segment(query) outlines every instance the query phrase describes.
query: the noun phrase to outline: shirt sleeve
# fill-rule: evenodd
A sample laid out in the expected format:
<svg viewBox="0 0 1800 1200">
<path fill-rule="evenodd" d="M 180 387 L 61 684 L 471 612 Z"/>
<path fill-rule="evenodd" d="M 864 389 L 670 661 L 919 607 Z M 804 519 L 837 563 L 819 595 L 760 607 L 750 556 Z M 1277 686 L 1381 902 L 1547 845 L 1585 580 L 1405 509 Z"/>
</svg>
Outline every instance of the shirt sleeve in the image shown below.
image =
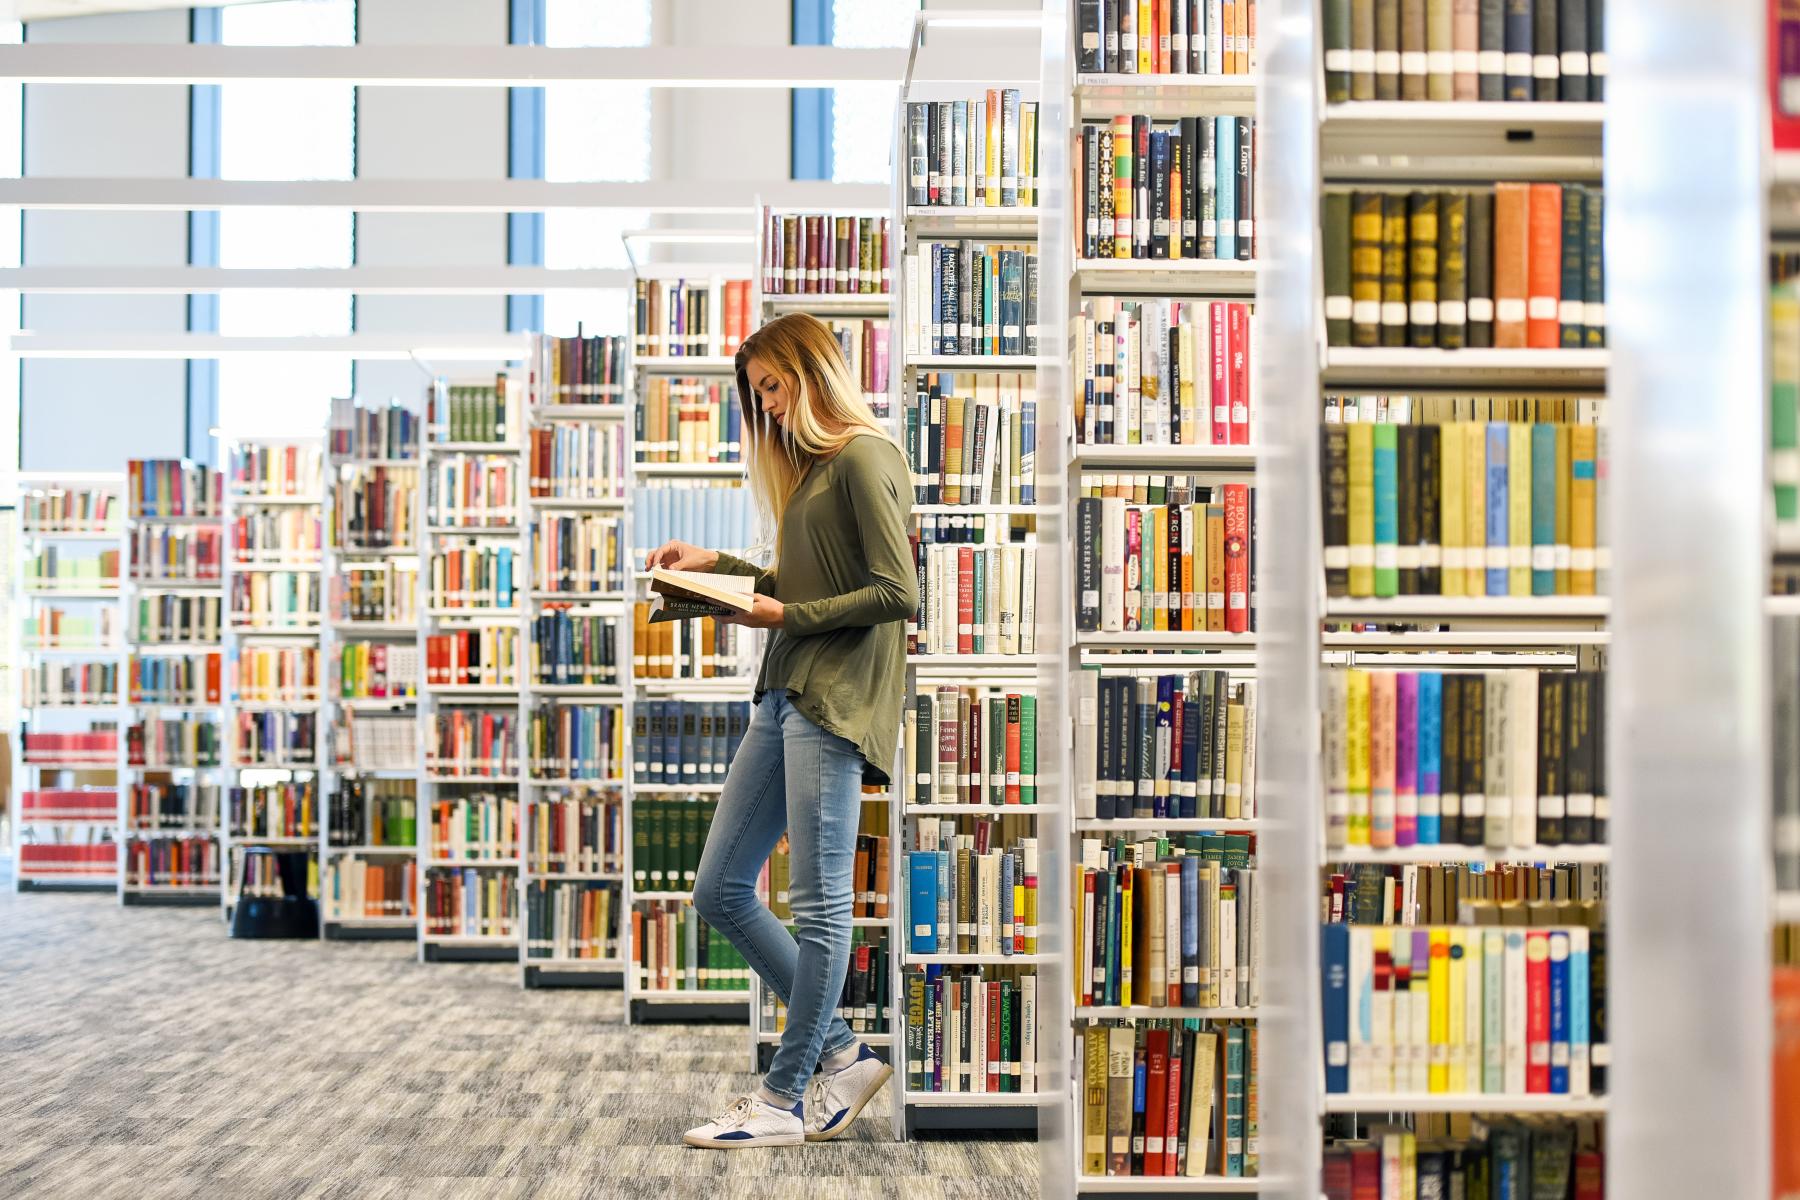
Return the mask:
<svg viewBox="0 0 1800 1200">
<path fill-rule="evenodd" d="M 893 444 L 873 447 L 872 453 L 857 445 L 865 439 L 858 438 L 841 454 L 851 454 L 856 446 L 855 456 L 847 460 L 840 478 L 868 570 L 869 582 L 847 593 L 785 605 L 783 627 L 790 635 L 808 636 L 848 627 L 865 627 L 904 619 L 916 609 L 917 591 L 911 552 L 906 533 L 906 520 L 910 505 L 910 481 L 904 498 Z"/>
<path fill-rule="evenodd" d="M 714 573 L 738 576 L 752 576 L 754 580 L 754 591 L 766 595 L 774 595 L 776 572 L 758 566 L 745 560 L 719 551 Z"/>
</svg>

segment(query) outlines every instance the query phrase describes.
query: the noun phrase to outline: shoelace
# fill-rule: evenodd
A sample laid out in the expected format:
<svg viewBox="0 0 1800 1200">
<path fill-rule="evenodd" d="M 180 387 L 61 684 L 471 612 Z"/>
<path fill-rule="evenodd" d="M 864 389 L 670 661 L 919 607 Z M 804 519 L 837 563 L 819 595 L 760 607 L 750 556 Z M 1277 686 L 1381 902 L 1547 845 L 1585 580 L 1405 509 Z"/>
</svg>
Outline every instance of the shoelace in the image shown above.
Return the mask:
<svg viewBox="0 0 1800 1200">
<path fill-rule="evenodd" d="M 823 1120 L 825 1116 L 825 1097 L 829 1076 L 820 1074 L 809 1081 L 805 1098 L 804 1112 L 808 1117 Z"/>
<path fill-rule="evenodd" d="M 751 1097 L 745 1096 L 738 1099 L 716 1119 L 715 1124 L 723 1126 L 730 1125 L 741 1125 L 749 1119 L 752 1111 Z"/>
</svg>

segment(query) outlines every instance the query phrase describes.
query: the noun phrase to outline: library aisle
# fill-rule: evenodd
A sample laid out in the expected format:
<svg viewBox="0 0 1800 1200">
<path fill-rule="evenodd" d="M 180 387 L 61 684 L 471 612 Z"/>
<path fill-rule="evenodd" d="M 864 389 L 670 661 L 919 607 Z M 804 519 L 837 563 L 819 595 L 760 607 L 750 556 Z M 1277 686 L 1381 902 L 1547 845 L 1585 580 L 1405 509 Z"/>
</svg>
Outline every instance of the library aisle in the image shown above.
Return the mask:
<svg viewBox="0 0 1800 1200">
<path fill-rule="evenodd" d="M 420 965 L 412 942 L 245 942 L 222 939 L 209 909 L 123 909 L 109 896 L 21 894 L 0 889 L 0 1111 L 8 1114 L 0 1149 L 0 1194 L 162 1200 L 227 1193 L 240 1200 L 309 1196 L 480 1198 L 506 1197 L 885 1197 L 1007 1200 L 1038 1195 L 1035 1150 L 1026 1134 L 994 1133 L 976 1141 L 894 1141 L 882 1108 L 834 1143 L 723 1156 L 692 1153 L 678 1139 L 699 1113 L 719 1111 L 751 1086 L 741 1027 L 674 1024 L 626 1027 L 620 991 L 519 990 L 516 968 L 498 964 Z"/>
</svg>

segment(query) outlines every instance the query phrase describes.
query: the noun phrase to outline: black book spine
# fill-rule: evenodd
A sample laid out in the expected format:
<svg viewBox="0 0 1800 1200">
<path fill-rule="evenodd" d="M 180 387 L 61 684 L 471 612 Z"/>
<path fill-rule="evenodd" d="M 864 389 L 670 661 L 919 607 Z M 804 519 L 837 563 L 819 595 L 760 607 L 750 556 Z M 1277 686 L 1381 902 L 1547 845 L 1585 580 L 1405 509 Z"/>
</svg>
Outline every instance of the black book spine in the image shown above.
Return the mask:
<svg viewBox="0 0 1800 1200">
<path fill-rule="evenodd" d="M 1103 0 L 1103 10 L 1101 18 L 1103 37 L 1103 70 L 1107 73 L 1118 73 L 1120 69 L 1120 28 L 1122 0 Z"/>
<path fill-rule="evenodd" d="M 1485 679 L 1479 675 L 1467 675 L 1462 678 L 1462 741 L 1463 751 L 1461 768 L 1464 802 L 1461 815 L 1461 844 L 1476 846 L 1483 845 L 1485 807 Z"/>
<path fill-rule="evenodd" d="M 1441 702 L 1440 823 L 1440 842 L 1456 845 L 1461 840 L 1462 752 L 1461 712 L 1462 698 L 1459 676 L 1447 673 L 1442 676 Z"/>
<path fill-rule="evenodd" d="M 1566 796 L 1565 841 L 1573 845 L 1593 844 L 1594 839 L 1593 780 L 1594 742 L 1592 721 L 1594 710 L 1592 695 L 1593 675 L 1579 672 L 1567 676 L 1565 708 L 1566 745 Z"/>
<path fill-rule="evenodd" d="M 1165 131 L 1158 130 L 1150 133 L 1151 161 L 1151 227 L 1149 243 L 1149 257 L 1153 259 L 1167 259 L 1169 255 L 1170 169 L 1169 136 Z"/>
<path fill-rule="evenodd" d="M 1328 597 L 1348 596 L 1348 437 L 1346 428 L 1340 423 L 1321 423 L 1321 440 L 1322 492 L 1325 578 Z"/>
<path fill-rule="evenodd" d="M 1508 101 L 1530 101 L 1533 97 L 1533 0 L 1505 0 L 1504 19 L 1504 48 L 1505 54 L 1504 99 Z"/>
<path fill-rule="evenodd" d="M 1589 99 L 1589 73 L 1587 0 L 1556 0 L 1559 11 L 1559 99 L 1566 101 L 1585 101 Z"/>
<path fill-rule="evenodd" d="M 1181 139 L 1182 183 L 1181 207 L 1182 213 L 1181 244 L 1181 258 L 1192 259 L 1199 256 L 1200 212 L 1199 208 L 1201 191 L 1198 125 L 1198 118 L 1182 117 L 1177 128 Z"/>
<path fill-rule="evenodd" d="M 1090 123 L 1083 127 L 1083 150 L 1084 204 L 1081 227 L 1082 257 L 1096 258 L 1099 238 L 1099 126 Z"/>
<path fill-rule="evenodd" d="M 1077 627 L 1079 631 L 1090 632 L 1098 631 L 1100 623 L 1099 598 L 1100 583 L 1096 555 L 1099 533 L 1101 500 L 1096 497 L 1081 497 L 1076 501 L 1077 545 Z"/>
<path fill-rule="evenodd" d="M 1149 258 L 1152 222 L 1151 211 L 1151 184 L 1152 166 L 1150 152 L 1150 118 L 1143 115 L 1135 115 L 1131 117 L 1133 167 L 1132 258 Z"/>
<path fill-rule="evenodd" d="M 1491 190 L 1477 188 L 1468 193 L 1466 273 L 1467 309 L 1466 344 L 1472 348 L 1491 348 L 1493 344 L 1493 219 L 1494 195 Z"/>
<path fill-rule="evenodd" d="M 1102 0 L 1080 0 L 1078 8 L 1078 70 L 1085 73 L 1102 71 L 1103 63 L 1101 21 Z"/>
<path fill-rule="evenodd" d="M 914 701 L 914 739 L 915 744 L 914 763 L 914 802 L 921 805 L 932 803 L 935 772 L 936 739 L 932 729 L 933 695 L 928 692 L 919 692 Z"/>
<path fill-rule="evenodd" d="M 1098 819 L 1113 819 L 1115 815 L 1112 782 L 1112 761 L 1114 752 L 1116 711 L 1113 690 L 1114 678 L 1102 675 L 1098 682 L 1097 692 L 1095 814 Z"/>
<path fill-rule="evenodd" d="M 1533 0 L 1533 97 L 1539 101 L 1556 101 L 1559 95 L 1560 65 L 1558 50 L 1559 19 L 1558 14 L 1558 0 Z"/>
<path fill-rule="evenodd" d="M 1589 732 L 1593 747 L 1590 766 L 1593 798 L 1592 839 L 1595 844 L 1605 844 L 1608 838 L 1609 808 L 1606 773 L 1606 691 L 1607 677 L 1604 672 L 1591 672 L 1589 678 L 1590 710 Z"/>
<path fill-rule="evenodd" d="M 1237 155 L 1236 178 L 1236 258 L 1241 261 L 1251 261 L 1254 241 L 1253 196 L 1253 169 L 1254 121 L 1248 118 L 1237 118 L 1236 141 Z"/>
<path fill-rule="evenodd" d="M 1565 837 L 1564 804 L 1564 707 L 1565 677 L 1561 672 L 1545 671 L 1539 674 L 1538 778 L 1537 783 L 1539 802 L 1536 837 L 1539 844 L 1549 846 L 1560 845 Z"/>
<path fill-rule="evenodd" d="M 1419 571 L 1419 458 L 1418 425 L 1401 424 L 1396 428 L 1397 460 L 1397 556 L 1400 595 L 1418 595 L 1420 586 Z"/>
<path fill-rule="evenodd" d="M 909 156 L 908 205 L 925 206 L 932 202 L 933 190 L 930 186 L 932 159 L 930 155 L 930 125 L 927 105 L 921 101 L 908 104 Z"/>
<path fill-rule="evenodd" d="M 1588 99 L 1596 102 L 1604 100 L 1605 63 L 1603 34 L 1604 22 L 1604 0 L 1586 0 L 1587 34 L 1586 38 L 1589 66 Z"/>
<path fill-rule="evenodd" d="M 1418 498 L 1419 592 L 1423 595 L 1441 595 L 1442 566 L 1440 518 L 1440 425 L 1421 425 L 1414 427 L 1418 432 Z"/>
<path fill-rule="evenodd" d="M 1606 344 L 1604 309 L 1603 191 L 1598 187 L 1586 187 L 1584 191 L 1583 235 L 1584 239 L 1583 319 L 1585 347 L 1602 349 Z"/>
</svg>

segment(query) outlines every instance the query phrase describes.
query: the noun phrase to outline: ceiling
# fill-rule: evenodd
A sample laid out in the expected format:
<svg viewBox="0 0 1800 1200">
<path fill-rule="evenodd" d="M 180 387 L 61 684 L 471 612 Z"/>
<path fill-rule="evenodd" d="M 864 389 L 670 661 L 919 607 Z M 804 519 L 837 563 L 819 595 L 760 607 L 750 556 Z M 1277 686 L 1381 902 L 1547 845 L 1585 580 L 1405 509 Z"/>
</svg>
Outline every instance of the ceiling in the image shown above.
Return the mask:
<svg viewBox="0 0 1800 1200">
<path fill-rule="evenodd" d="M 0 19 L 28 21 L 115 13 L 188 8 L 198 6 L 223 6 L 228 4 L 252 2 L 256 0 L 0 0 Z"/>
</svg>

